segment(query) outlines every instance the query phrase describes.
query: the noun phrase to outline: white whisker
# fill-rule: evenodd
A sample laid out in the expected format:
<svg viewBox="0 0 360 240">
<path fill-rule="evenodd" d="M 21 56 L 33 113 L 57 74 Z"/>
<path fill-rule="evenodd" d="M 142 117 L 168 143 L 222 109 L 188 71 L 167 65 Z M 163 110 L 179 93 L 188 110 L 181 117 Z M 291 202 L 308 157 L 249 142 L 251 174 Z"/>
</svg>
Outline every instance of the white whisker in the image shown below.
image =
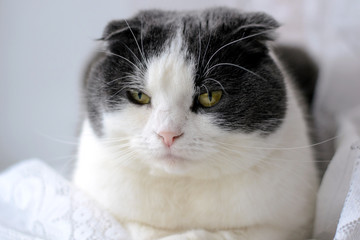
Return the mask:
<svg viewBox="0 0 360 240">
<path fill-rule="evenodd" d="M 201 45 L 201 22 L 200 24 L 198 37 L 199 39 L 199 48 L 198 53 L 197 66 L 199 67 L 200 62 L 201 50 L 202 50 Z"/>
<path fill-rule="evenodd" d="M 134 63 L 128 59 L 123 56 L 113 53 L 109 51 L 102 51 L 100 52 L 105 52 L 107 54 L 115 56 L 120 58 L 124 60 L 139 71 L 140 72 L 141 72 L 140 68 Z"/>
<path fill-rule="evenodd" d="M 124 20 L 126 23 L 134 39 L 140 53 L 144 62 L 146 62 L 145 59 L 144 53 L 141 51 L 140 47 L 136 38 L 130 26 L 131 25 L 129 25 L 127 20 Z"/>
<path fill-rule="evenodd" d="M 212 36 L 211 31 L 209 37 L 207 44 L 203 57 L 202 62 L 202 67 L 204 64 L 204 62 L 208 49 L 211 39 Z"/>
<path fill-rule="evenodd" d="M 244 37 L 241 38 L 228 43 L 224 45 L 217 50 L 212 55 L 209 59 L 205 67 L 205 69 L 207 68 L 211 61 L 214 56 L 220 51 L 226 47 L 230 46 L 231 45 L 244 40 L 247 39 L 263 34 L 273 31 L 272 28 L 271 30 L 267 30 L 254 34 Z M 245 28 L 249 26 L 250 25 L 246 25 L 241 28 Z"/>
<path fill-rule="evenodd" d="M 204 84 L 208 81 L 211 80 L 209 81 L 213 81 L 216 82 L 219 86 L 220 84 L 220 86 L 223 91 L 223 92 L 227 94 L 226 90 L 225 89 L 221 83 L 217 80 L 213 78 L 207 78 L 203 80 Z"/>
<path fill-rule="evenodd" d="M 132 53 L 132 55 L 136 58 L 138 65 L 144 67 L 143 64 L 134 52 L 125 44 L 124 44 L 127 49 Z"/>
<path fill-rule="evenodd" d="M 308 145 L 303 146 L 285 147 L 277 146 L 279 147 L 263 147 L 249 146 L 237 144 L 232 144 L 221 142 L 216 142 L 221 145 L 224 145 L 237 146 L 240 148 L 252 149 L 269 150 L 289 150 L 304 149 L 314 147 L 334 140 L 344 135 L 338 135 L 331 138 L 327 139 L 323 141 Z M 254 143 L 256 143 L 255 141 Z"/>
<path fill-rule="evenodd" d="M 239 68 L 254 75 L 259 78 L 265 81 L 267 81 L 266 79 L 254 72 L 246 68 L 236 64 L 230 63 L 219 63 L 212 66 L 208 69 L 207 70 L 204 75 L 207 76 L 211 71 L 212 70 L 216 67 L 223 66 L 231 66 Z"/>
</svg>

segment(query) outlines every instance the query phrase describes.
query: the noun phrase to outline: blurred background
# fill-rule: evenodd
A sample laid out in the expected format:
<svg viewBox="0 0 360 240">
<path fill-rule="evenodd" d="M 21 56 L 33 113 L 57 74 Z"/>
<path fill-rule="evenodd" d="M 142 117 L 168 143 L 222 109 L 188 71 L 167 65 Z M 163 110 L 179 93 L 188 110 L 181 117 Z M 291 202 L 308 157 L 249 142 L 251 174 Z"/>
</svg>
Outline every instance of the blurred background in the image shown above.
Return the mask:
<svg viewBox="0 0 360 240">
<path fill-rule="evenodd" d="M 360 23 L 358 15 L 360 11 L 360 0 L 295 0 L 291 1 L 281 0 L 186 0 L 176 1 L 154 0 L 150 1 L 128 0 L 87 1 L 83 0 L 71 1 L 48 1 L 32 0 L 22 1 L 0 0 L 0 170 L 22 160 L 35 157 L 43 160 L 60 171 L 72 164 L 76 154 L 76 146 L 80 123 L 81 109 L 81 78 L 88 59 L 94 52 L 98 43 L 94 40 L 101 36 L 103 28 L 110 20 L 131 17 L 139 10 L 153 8 L 178 10 L 200 9 L 216 6 L 226 6 L 238 9 L 256 11 L 264 11 L 274 16 L 282 25 L 279 31 L 279 41 L 300 45 L 307 49 L 320 66 L 320 79 L 317 91 L 314 113 L 316 120 L 316 129 L 320 134 L 320 141 L 336 136 L 336 125 L 338 117 L 360 104 Z M 330 160 L 332 153 L 329 149 L 327 153 Z"/>
</svg>

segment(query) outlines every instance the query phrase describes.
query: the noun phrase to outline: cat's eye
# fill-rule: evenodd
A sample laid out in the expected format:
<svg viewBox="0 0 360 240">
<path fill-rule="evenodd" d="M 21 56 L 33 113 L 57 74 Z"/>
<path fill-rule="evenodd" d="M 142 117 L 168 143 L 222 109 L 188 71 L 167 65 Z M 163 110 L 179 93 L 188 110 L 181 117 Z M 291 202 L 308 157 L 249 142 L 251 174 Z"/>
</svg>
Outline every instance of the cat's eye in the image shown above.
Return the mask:
<svg viewBox="0 0 360 240">
<path fill-rule="evenodd" d="M 198 100 L 200 104 L 204 107 L 211 107 L 218 103 L 220 100 L 222 96 L 222 91 L 213 91 L 199 95 Z"/>
<path fill-rule="evenodd" d="M 130 100 L 131 100 L 135 103 L 140 104 L 149 104 L 150 102 L 150 97 L 144 93 L 140 91 L 136 90 L 130 90 L 126 92 L 128 93 L 127 94 Z"/>
</svg>

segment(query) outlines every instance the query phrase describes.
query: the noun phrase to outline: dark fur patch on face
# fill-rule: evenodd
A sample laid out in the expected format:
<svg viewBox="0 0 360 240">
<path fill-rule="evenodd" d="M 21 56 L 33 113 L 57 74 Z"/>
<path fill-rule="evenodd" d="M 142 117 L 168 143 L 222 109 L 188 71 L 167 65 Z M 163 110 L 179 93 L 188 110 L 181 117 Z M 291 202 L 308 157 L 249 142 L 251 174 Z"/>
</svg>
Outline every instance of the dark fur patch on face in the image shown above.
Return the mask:
<svg viewBox="0 0 360 240">
<path fill-rule="evenodd" d="M 284 117 L 286 108 L 286 93 L 282 75 L 270 56 L 265 42 L 272 39 L 272 32 L 278 25 L 273 19 L 264 14 L 258 13 L 239 14 L 238 12 L 220 8 L 218 11 L 205 11 L 199 20 L 189 18 L 188 21 L 197 23 L 188 28 L 184 33 L 189 51 L 197 61 L 196 87 L 200 93 L 215 90 L 224 90 L 225 94 L 219 104 L 211 108 L 203 108 L 195 100 L 193 111 L 205 114 L 216 115 L 217 123 L 225 129 L 234 130 L 241 130 L 245 132 L 250 132 L 259 130 L 265 133 L 273 132 L 281 123 Z"/>
<path fill-rule="evenodd" d="M 108 43 L 109 54 L 94 67 L 87 84 L 86 93 L 90 120 L 97 133 L 101 136 L 101 125 L 100 112 L 116 111 L 129 102 L 126 96 L 126 89 L 132 88 L 143 89 L 142 73 L 146 70 L 145 59 L 159 54 L 179 31 L 182 35 L 188 58 L 196 63 L 195 87 L 199 95 L 207 91 L 224 90 L 222 100 L 212 108 L 204 108 L 197 102 L 198 94 L 194 98 L 194 103 L 191 110 L 196 113 L 212 115 L 220 127 L 226 130 L 248 132 L 259 131 L 264 134 L 274 132 L 282 122 L 286 109 L 286 93 L 282 75 L 270 56 L 266 42 L 272 39 L 273 30 L 278 27 L 277 22 L 265 14 L 259 13 L 244 13 L 224 8 L 206 10 L 202 12 L 182 12 L 144 11 L 128 21 L 113 21 L 106 28 L 102 39 Z"/>
</svg>

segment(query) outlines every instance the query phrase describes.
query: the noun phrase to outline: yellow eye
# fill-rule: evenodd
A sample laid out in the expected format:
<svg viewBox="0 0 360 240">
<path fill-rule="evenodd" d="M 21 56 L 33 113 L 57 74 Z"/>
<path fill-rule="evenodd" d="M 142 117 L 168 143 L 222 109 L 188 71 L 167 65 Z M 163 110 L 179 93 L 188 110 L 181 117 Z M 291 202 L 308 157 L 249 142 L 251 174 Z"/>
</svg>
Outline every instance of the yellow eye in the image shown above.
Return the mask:
<svg viewBox="0 0 360 240">
<path fill-rule="evenodd" d="M 220 100 L 222 96 L 222 91 L 211 91 L 213 92 L 206 93 L 199 95 L 198 99 L 200 103 L 203 107 L 211 107 L 218 103 Z"/>
<path fill-rule="evenodd" d="M 135 90 L 130 90 L 126 93 L 128 93 L 128 97 L 134 102 L 138 104 L 149 104 L 150 102 L 150 97 L 143 93 L 143 92 Z"/>
</svg>

